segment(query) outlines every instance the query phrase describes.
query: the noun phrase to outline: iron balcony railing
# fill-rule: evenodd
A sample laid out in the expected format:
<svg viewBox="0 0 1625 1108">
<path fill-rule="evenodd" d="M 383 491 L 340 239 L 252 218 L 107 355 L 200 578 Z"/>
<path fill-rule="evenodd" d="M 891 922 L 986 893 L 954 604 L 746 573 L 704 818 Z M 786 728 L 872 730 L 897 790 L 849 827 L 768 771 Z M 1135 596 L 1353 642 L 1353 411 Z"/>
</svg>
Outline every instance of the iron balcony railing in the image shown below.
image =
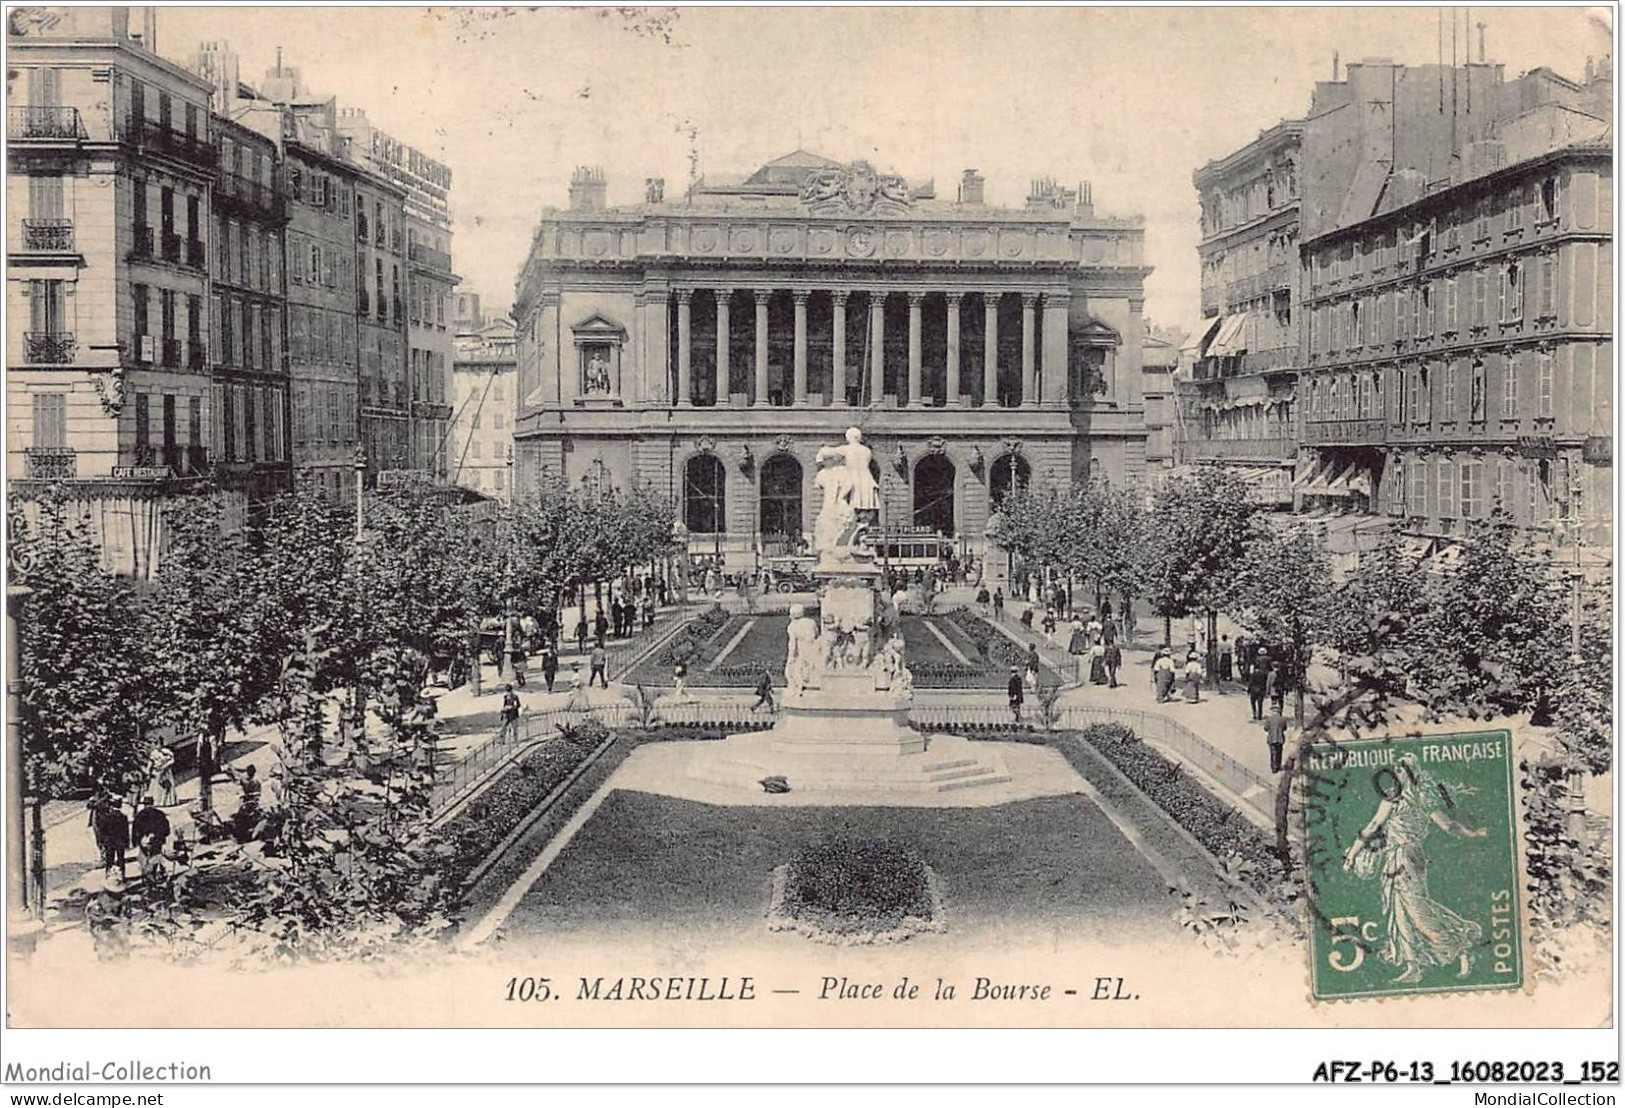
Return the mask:
<svg viewBox="0 0 1625 1108">
<path fill-rule="evenodd" d="M 177 368 L 181 367 L 182 343 L 177 339 L 162 339 L 161 344 L 162 366 Z"/>
<path fill-rule="evenodd" d="M 207 258 L 204 244 L 199 240 L 193 239 L 186 242 L 186 265 L 196 269 L 205 269 L 207 265 Z"/>
<path fill-rule="evenodd" d="M 74 479 L 77 475 L 76 450 L 66 447 L 29 447 L 24 450 L 26 476 L 31 479 L 42 480 L 55 480 Z"/>
<path fill-rule="evenodd" d="M 71 252 L 74 248 L 74 223 L 68 219 L 24 219 L 22 223 L 25 249 L 47 252 Z"/>
<path fill-rule="evenodd" d="M 450 254 L 421 243 L 413 243 L 409 245 L 408 255 L 410 261 L 418 262 L 429 268 L 450 273 L 452 266 Z"/>
<path fill-rule="evenodd" d="M 188 367 L 194 370 L 204 370 L 207 366 L 207 353 L 205 345 L 201 340 L 193 339 L 187 342 L 188 360 Z"/>
<path fill-rule="evenodd" d="M 8 109 L 8 137 L 13 140 L 84 140 L 87 136 L 78 108 L 63 106 L 13 106 Z"/>
<path fill-rule="evenodd" d="M 1309 420 L 1304 423 L 1303 439 L 1304 445 L 1381 445 L 1387 442 L 1388 425 L 1384 419 L 1366 418 L 1365 419 Z"/>
<path fill-rule="evenodd" d="M 172 231 L 164 231 L 162 235 L 162 252 L 164 260 L 178 264 L 181 260 L 183 252 L 183 241 L 180 235 Z"/>
<path fill-rule="evenodd" d="M 215 167 L 218 161 L 218 150 L 200 137 L 176 131 L 160 122 L 143 119 L 138 126 L 132 123 L 127 128 L 123 136 L 126 142 L 133 142 L 144 150 L 159 153 L 186 162 L 211 168 Z"/>
<path fill-rule="evenodd" d="M 1297 445 L 1294 439 L 1278 436 L 1235 439 L 1192 439 L 1180 444 L 1182 450 L 1190 459 L 1221 459 L 1226 460 L 1247 459 L 1276 461 L 1292 458 L 1296 452 Z"/>
<path fill-rule="evenodd" d="M 137 225 L 134 229 L 131 256 L 135 258 L 151 258 L 154 254 L 154 229 L 149 225 Z"/>
<path fill-rule="evenodd" d="M 25 332 L 25 351 L 27 362 L 34 364 L 72 364 L 76 351 L 76 340 L 73 332 L 57 331 L 42 332 Z"/>
</svg>

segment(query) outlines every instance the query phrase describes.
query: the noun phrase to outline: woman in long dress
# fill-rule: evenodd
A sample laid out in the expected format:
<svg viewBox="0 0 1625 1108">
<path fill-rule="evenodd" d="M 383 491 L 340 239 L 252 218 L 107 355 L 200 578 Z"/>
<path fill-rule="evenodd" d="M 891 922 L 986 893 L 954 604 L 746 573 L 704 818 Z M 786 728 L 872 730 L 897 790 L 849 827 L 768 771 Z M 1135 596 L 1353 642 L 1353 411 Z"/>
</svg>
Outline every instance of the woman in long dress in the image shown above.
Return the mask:
<svg viewBox="0 0 1625 1108">
<path fill-rule="evenodd" d="M 1378 953 L 1382 960 L 1403 969 L 1395 981 L 1410 984 L 1421 980 L 1424 968 L 1459 963 L 1459 977 L 1470 973 L 1472 948 L 1483 939 L 1481 924 L 1464 918 L 1433 899 L 1429 893 L 1425 844 L 1428 832 L 1433 826 L 1459 839 L 1484 839 L 1488 830 L 1467 828 L 1451 814 L 1445 790 L 1419 767 L 1414 754 L 1406 754 L 1395 767 L 1396 795 L 1382 799 L 1374 816 L 1345 854 L 1343 867 L 1364 878 L 1377 877 L 1382 883 L 1382 905 L 1386 923 L 1385 940 Z"/>
</svg>

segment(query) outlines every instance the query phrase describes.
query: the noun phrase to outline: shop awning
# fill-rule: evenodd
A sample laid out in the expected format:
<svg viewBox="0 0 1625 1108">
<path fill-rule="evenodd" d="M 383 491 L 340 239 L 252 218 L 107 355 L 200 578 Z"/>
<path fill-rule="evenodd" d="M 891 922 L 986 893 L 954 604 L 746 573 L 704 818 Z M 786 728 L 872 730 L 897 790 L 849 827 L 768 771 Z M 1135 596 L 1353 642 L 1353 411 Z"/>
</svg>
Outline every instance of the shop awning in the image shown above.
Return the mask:
<svg viewBox="0 0 1625 1108">
<path fill-rule="evenodd" d="M 1207 349 L 1207 357 L 1223 356 L 1229 356 L 1241 353 L 1245 345 L 1244 333 L 1249 313 L 1241 313 L 1225 319 L 1217 334 Z"/>
<path fill-rule="evenodd" d="M 1418 559 L 1424 558 L 1431 552 L 1433 545 L 1433 540 L 1427 538 L 1412 536 L 1404 536 L 1400 544 L 1400 550 L 1404 555 Z"/>
<path fill-rule="evenodd" d="M 1296 489 L 1305 489 L 1320 476 L 1324 468 L 1317 458 L 1311 465 L 1302 472 L 1296 475 L 1291 486 Z"/>
<path fill-rule="evenodd" d="M 1188 343 L 1188 347 L 1193 347 L 1200 352 L 1203 345 L 1223 322 L 1223 316 L 1214 316 L 1200 321 L 1191 331 L 1193 337 Z"/>
</svg>

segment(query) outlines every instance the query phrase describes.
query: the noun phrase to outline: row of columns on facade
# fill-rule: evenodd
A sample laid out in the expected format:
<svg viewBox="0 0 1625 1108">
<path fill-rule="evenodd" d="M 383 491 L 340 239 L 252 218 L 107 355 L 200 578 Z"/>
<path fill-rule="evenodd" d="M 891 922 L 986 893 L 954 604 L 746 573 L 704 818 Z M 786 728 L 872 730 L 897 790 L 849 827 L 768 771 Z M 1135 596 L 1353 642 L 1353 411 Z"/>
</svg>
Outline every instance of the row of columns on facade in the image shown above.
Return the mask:
<svg viewBox="0 0 1625 1108">
<path fill-rule="evenodd" d="M 1044 314 L 1055 312 L 1065 319 L 1069 297 L 1050 293 L 1022 292 L 1022 407 L 1039 405 L 1036 345 Z M 928 291 L 912 290 L 908 292 L 908 407 L 923 407 L 922 306 Z M 692 338 L 691 299 L 695 289 L 676 289 L 678 338 L 677 405 L 692 406 Z M 847 301 L 850 290 L 831 290 L 833 305 L 832 338 L 833 406 L 847 405 Z M 792 289 L 794 309 L 793 371 L 793 405 L 808 405 L 807 306 L 812 290 Z M 753 289 L 755 306 L 754 406 L 768 406 L 768 306 L 773 289 Z M 868 305 L 870 393 L 876 403 L 884 393 L 884 290 L 867 291 Z M 998 305 L 1003 293 L 984 293 L 983 406 L 997 406 Z M 947 406 L 954 407 L 961 404 L 960 292 L 945 292 L 947 307 L 946 370 Z M 728 381 L 731 287 L 712 288 L 716 305 L 716 379 Z M 1064 364 L 1045 368 L 1063 380 L 1067 369 Z M 1050 387 L 1059 393 L 1060 380 Z"/>
</svg>

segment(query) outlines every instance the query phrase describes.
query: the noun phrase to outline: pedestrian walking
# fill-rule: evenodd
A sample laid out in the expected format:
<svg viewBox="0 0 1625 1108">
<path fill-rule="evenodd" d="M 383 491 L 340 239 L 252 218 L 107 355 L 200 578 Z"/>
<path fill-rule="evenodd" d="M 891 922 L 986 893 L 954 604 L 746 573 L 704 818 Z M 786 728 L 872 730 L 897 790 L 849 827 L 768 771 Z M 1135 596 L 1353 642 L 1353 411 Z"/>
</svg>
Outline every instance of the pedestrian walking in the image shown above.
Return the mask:
<svg viewBox="0 0 1625 1108">
<path fill-rule="evenodd" d="M 752 713 L 765 706 L 769 713 L 774 712 L 773 689 L 772 677 L 768 669 L 764 667 L 759 676 L 755 688 L 757 699 L 751 709 Z"/>
<path fill-rule="evenodd" d="M 1025 678 L 1028 689 L 1037 689 L 1041 665 L 1041 660 L 1036 644 L 1028 644 L 1028 650 L 1025 665 Z"/>
<path fill-rule="evenodd" d="M 1268 689 L 1268 660 L 1267 651 L 1260 649 L 1255 656 L 1254 662 L 1250 665 L 1247 680 L 1247 687 L 1253 721 L 1263 720 L 1263 708 Z"/>
<path fill-rule="evenodd" d="M 1233 646 L 1227 634 L 1221 636 L 1219 648 L 1219 656 L 1218 675 L 1220 681 L 1230 681 L 1234 679 L 1233 664 Z"/>
<path fill-rule="evenodd" d="M 1002 620 L 1005 600 L 1002 587 L 996 587 L 992 600 L 994 618 Z"/>
<path fill-rule="evenodd" d="M 514 636 L 511 640 L 511 648 L 509 652 L 509 659 L 514 680 L 521 688 L 526 686 L 526 672 L 527 654 L 520 638 Z"/>
<path fill-rule="evenodd" d="M 1273 661 L 1270 668 L 1267 686 L 1267 691 L 1273 707 L 1276 712 L 1284 712 L 1284 705 L 1286 678 L 1285 672 L 1280 661 Z"/>
<path fill-rule="evenodd" d="M 104 877 L 111 878 L 115 872 L 120 881 L 124 878 L 130 831 L 129 821 L 118 802 L 105 787 L 100 787 L 87 803 L 89 822 L 101 861 Z"/>
<path fill-rule="evenodd" d="M 1119 688 L 1118 673 L 1122 663 L 1122 651 L 1118 644 L 1114 640 L 1104 647 L 1103 663 L 1109 679 L 1108 688 Z"/>
<path fill-rule="evenodd" d="M 586 616 L 581 616 L 575 625 L 574 636 L 578 645 L 578 653 L 585 653 L 589 634 Z"/>
<path fill-rule="evenodd" d="M 518 724 L 521 708 L 521 701 L 512 684 L 504 685 L 504 692 L 501 713 L 501 727 L 498 737 L 499 742 L 512 738 L 518 740 Z"/>
<path fill-rule="evenodd" d="M 610 631 L 609 621 L 601 605 L 594 618 L 594 637 L 601 644 L 609 637 Z"/>
<path fill-rule="evenodd" d="M 1089 653 L 1090 646 L 1085 625 L 1080 617 L 1074 616 L 1071 622 L 1068 646 L 1068 653 L 1080 657 Z"/>
<path fill-rule="evenodd" d="M 1245 635 L 1238 635 L 1234 644 L 1234 653 L 1237 675 L 1242 684 L 1247 681 L 1250 670 L 1249 663 L 1250 659 L 1249 652 L 1250 644 Z"/>
<path fill-rule="evenodd" d="M 1270 760 L 1270 769 L 1272 773 L 1280 772 L 1282 765 L 1282 756 L 1286 739 L 1287 721 L 1279 708 L 1273 710 L 1263 723 Z"/>
<path fill-rule="evenodd" d="M 557 653 L 551 643 L 544 645 L 542 650 L 541 667 L 547 693 L 553 693 L 558 669 L 558 660 Z"/>
<path fill-rule="evenodd" d="M 673 701 L 680 702 L 687 702 L 686 682 L 687 668 L 685 663 L 679 661 L 674 667 L 674 687 L 671 696 Z"/>
<path fill-rule="evenodd" d="M 1021 723 L 1021 712 L 1024 701 L 1024 695 L 1023 684 L 1020 672 L 1016 667 L 1012 667 L 1007 683 L 1007 690 L 1008 700 L 1014 723 L 1018 725 Z"/>
<path fill-rule="evenodd" d="M 988 613 L 990 601 L 990 593 L 984 586 L 978 589 L 976 597 L 976 601 L 985 616 Z"/>
<path fill-rule="evenodd" d="M 1097 642 L 1089 647 L 1089 681 L 1095 685 L 1102 685 L 1106 683 L 1106 646 L 1102 643 Z"/>
<path fill-rule="evenodd" d="M 138 849 L 138 860 L 141 874 L 145 878 L 151 879 L 161 874 L 161 862 L 163 850 L 170 833 L 170 824 L 164 813 L 155 806 L 153 796 L 142 797 L 142 807 L 136 814 L 131 827 L 132 834 Z"/>
<path fill-rule="evenodd" d="M 1090 643 L 1093 644 L 1101 641 L 1103 635 L 1104 625 L 1099 614 L 1097 613 L 1092 615 L 1086 629 L 1088 634 Z"/>
<path fill-rule="evenodd" d="M 1200 690 L 1204 669 L 1200 655 L 1193 649 L 1187 655 L 1184 671 L 1186 687 L 1186 700 L 1190 703 L 1198 703 L 1200 698 Z"/>
<path fill-rule="evenodd" d="M 160 798 L 160 805 L 166 807 L 174 806 L 178 803 L 174 773 L 175 756 L 168 746 L 160 742 L 149 754 L 148 764 L 153 786 Z"/>
<path fill-rule="evenodd" d="M 1175 665 L 1169 649 L 1165 647 L 1159 649 L 1152 666 L 1152 679 L 1157 703 L 1165 703 L 1170 699 L 1176 679 Z"/>
<path fill-rule="evenodd" d="M 599 681 L 602 687 L 607 690 L 607 652 L 601 638 L 595 645 L 591 657 L 591 670 L 588 681 L 589 688 L 595 679 Z"/>
<path fill-rule="evenodd" d="M 572 690 L 565 707 L 568 712 L 590 712 L 592 708 L 589 691 L 591 682 L 590 676 L 584 684 L 581 675 L 582 671 L 580 661 L 572 662 Z"/>
</svg>

